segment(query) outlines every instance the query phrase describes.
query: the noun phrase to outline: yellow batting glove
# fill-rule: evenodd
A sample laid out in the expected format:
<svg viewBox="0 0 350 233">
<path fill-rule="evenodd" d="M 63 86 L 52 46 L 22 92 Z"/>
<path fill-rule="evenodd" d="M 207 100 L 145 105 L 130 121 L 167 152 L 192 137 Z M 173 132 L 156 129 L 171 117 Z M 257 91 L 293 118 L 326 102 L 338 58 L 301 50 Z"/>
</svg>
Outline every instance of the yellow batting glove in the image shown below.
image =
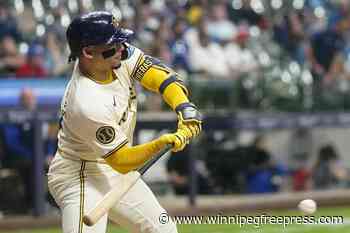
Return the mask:
<svg viewBox="0 0 350 233">
<path fill-rule="evenodd" d="M 188 129 L 178 129 L 177 132 L 169 134 L 162 135 L 160 138 L 161 141 L 165 144 L 169 144 L 173 145 L 172 151 L 175 152 L 182 151 L 189 142 L 192 136 L 192 134 L 190 130 Z"/>
<path fill-rule="evenodd" d="M 186 128 L 191 131 L 192 135 L 191 139 L 198 136 L 200 133 L 202 129 L 202 116 L 195 105 L 192 103 L 183 103 L 179 105 L 178 105 L 175 110 L 177 112 L 178 118 L 178 129 L 184 129 Z"/>
</svg>

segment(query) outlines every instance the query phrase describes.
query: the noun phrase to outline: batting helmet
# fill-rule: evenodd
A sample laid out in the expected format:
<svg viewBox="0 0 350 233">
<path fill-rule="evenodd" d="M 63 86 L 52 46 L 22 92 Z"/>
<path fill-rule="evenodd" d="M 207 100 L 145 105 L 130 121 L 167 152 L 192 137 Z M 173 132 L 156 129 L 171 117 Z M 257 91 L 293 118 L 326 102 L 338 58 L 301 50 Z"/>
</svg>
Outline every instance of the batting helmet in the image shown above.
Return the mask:
<svg viewBox="0 0 350 233">
<path fill-rule="evenodd" d="M 97 45 L 118 43 L 122 43 L 127 41 L 133 34 L 131 30 L 120 28 L 118 22 L 111 13 L 104 11 L 96 11 L 81 16 L 76 18 L 72 21 L 68 27 L 66 34 L 67 39 L 70 49 L 71 53 L 69 57 L 69 62 L 74 60 L 80 55 L 83 48 L 90 45 Z"/>
</svg>

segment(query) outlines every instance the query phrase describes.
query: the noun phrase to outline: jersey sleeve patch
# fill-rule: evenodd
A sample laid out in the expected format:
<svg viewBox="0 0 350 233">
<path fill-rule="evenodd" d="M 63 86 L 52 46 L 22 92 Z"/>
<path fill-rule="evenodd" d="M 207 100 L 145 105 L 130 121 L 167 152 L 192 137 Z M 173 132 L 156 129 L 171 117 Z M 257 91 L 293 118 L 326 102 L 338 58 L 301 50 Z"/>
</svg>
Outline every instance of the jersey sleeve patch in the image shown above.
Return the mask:
<svg viewBox="0 0 350 233">
<path fill-rule="evenodd" d="M 103 126 L 99 128 L 96 133 L 96 138 L 100 143 L 104 144 L 108 144 L 112 142 L 115 138 L 116 134 L 114 128 L 111 126 Z"/>
</svg>

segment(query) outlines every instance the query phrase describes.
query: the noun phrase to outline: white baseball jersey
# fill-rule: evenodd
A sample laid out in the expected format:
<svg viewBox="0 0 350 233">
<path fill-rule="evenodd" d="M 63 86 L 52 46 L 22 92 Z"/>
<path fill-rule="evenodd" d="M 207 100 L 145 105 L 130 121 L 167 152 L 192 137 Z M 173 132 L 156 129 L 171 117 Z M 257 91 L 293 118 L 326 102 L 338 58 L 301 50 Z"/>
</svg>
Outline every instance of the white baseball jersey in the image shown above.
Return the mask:
<svg viewBox="0 0 350 233">
<path fill-rule="evenodd" d="M 148 186 L 140 179 L 123 198 L 119 203 L 118 203 L 92 227 L 85 226 L 82 221 L 83 214 L 90 209 L 113 187 L 119 185 L 113 181 L 120 174 L 105 163 L 103 158 L 109 155 L 127 143 L 131 144 L 136 118 L 136 94 L 133 80 L 140 80 L 152 64 L 152 60 L 146 56 L 139 49 L 129 46 L 128 51 L 129 57 L 121 62 L 121 67 L 113 71 L 117 77 L 113 82 L 106 84 L 97 83 L 91 79 L 82 75 L 76 62 L 72 77 L 66 89 L 61 106 L 61 128 L 58 135 L 58 151 L 50 165 L 48 176 L 48 186 L 51 193 L 62 212 L 62 233 L 85 233 L 106 232 L 107 217 L 116 222 L 131 232 L 140 233 L 177 233 L 176 226 L 171 220 L 164 225 L 159 221 L 159 217 L 166 212 L 161 206 Z"/>
<path fill-rule="evenodd" d="M 143 56 L 143 52 L 137 48 L 129 46 L 129 57 L 121 62 L 121 67 L 113 71 L 117 77 L 113 82 L 106 84 L 99 83 L 83 75 L 80 71 L 76 61 L 71 80 L 66 89 L 64 97 L 61 104 L 61 128 L 58 135 L 58 151 L 64 157 L 76 160 L 81 160 L 93 161 L 100 160 L 117 150 L 127 143 L 132 144 L 133 133 L 136 121 L 137 106 L 136 93 L 133 76 L 133 72 L 137 72 L 136 68 Z"/>
</svg>

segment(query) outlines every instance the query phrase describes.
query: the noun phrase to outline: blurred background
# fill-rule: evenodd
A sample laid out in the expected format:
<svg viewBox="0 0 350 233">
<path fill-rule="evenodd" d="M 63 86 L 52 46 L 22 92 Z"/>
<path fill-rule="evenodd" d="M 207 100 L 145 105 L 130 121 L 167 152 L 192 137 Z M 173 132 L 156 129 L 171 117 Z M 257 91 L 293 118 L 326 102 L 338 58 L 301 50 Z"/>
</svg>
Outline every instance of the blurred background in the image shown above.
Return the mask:
<svg viewBox="0 0 350 233">
<path fill-rule="evenodd" d="M 131 42 L 146 53 L 159 58 L 182 76 L 191 90 L 191 100 L 199 106 L 205 117 L 203 135 L 186 150 L 173 156 L 168 156 L 144 177 L 158 197 L 177 199 L 189 197 L 189 203 L 196 206 L 198 198 L 236 197 L 240 195 L 257 197 L 285 193 L 290 194 L 289 198 L 315 191 L 325 203 L 348 202 L 349 198 L 336 199 L 337 195 L 343 195 L 349 186 L 350 148 L 348 141 L 350 132 L 350 0 L 129 0 L 0 0 L 0 211 L 2 217 L 17 215 L 58 215 L 58 210 L 47 191 L 45 171 L 55 153 L 59 104 L 72 70 L 72 65 L 67 62 L 69 53 L 65 36 L 66 29 L 73 17 L 94 10 L 107 10 L 113 12 L 123 27 L 134 30 L 135 36 Z M 158 96 L 145 91 L 138 86 L 139 119 L 135 136 L 138 144 L 174 128 L 176 117 Z M 297 199 L 282 199 L 291 206 Z"/>
</svg>

